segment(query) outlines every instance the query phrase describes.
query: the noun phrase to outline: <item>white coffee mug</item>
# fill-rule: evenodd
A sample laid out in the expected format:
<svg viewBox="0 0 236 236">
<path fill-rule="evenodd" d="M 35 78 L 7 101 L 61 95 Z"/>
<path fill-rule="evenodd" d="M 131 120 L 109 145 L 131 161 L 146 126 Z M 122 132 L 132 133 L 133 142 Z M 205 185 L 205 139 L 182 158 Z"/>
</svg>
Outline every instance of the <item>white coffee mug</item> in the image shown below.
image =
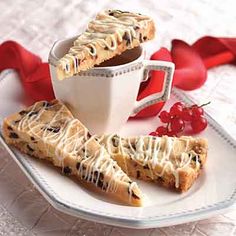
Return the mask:
<svg viewBox="0 0 236 236">
<path fill-rule="evenodd" d="M 170 62 L 149 60 L 144 60 L 144 50 L 140 47 L 129 50 L 97 67 L 91 69 L 69 78 L 62 80 L 58 80 L 56 74 L 56 63 L 68 50 L 72 43 L 74 38 L 57 41 L 53 46 L 49 55 L 50 70 L 55 96 L 66 104 L 72 112 L 74 116 L 78 118 L 82 123 L 88 127 L 91 133 L 96 134 L 112 133 L 117 132 L 125 123 L 130 116 L 133 116 L 143 109 L 160 101 L 165 101 L 169 98 L 170 94 L 174 70 L 174 64 Z M 165 76 L 163 88 L 161 92 L 149 96 L 139 101 L 136 100 L 141 82 L 146 81 L 150 70 L 159 70 L 165 72 Z"/>
</svg>

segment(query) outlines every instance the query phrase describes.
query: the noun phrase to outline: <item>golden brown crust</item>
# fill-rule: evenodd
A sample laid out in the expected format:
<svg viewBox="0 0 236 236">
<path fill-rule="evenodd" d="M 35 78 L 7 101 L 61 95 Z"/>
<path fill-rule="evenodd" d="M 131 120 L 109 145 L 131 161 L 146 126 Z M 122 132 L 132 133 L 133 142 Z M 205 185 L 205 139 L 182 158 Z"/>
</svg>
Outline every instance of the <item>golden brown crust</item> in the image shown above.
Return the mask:
<svg viewBox="0 0 236 236">
<path fill-rule="evenodd" d="M 78 120 L 74 119 L 69 110 L 61 103 L 55 100 L 47 105 L 43 102 L 35 103 L 34 108 L 30 107 L 18 113 L 16 113 L 4 119 L 2 130 L 5 141 L 9 144 L 14 146 L 24 153 L 37 158 L 48 160 L 54 165 L 61 168 L 63 174 L 76 176 L 79 179 L 84 179 L 89 182 L 90 182 L 111 196 L 127 204 L 135 206 L 142 206 L 142 195 L 137 185 L 131 181 L 129 177 L 125 175 L 115 161 L 111 159 L 106 151 L 96 140 L 92 139 L 84 146 L 83 146 L 88 154 L 82 149 L 74 154 L 75 148 L 79 148 L 79 146 L 72 146 L 78 143 L 76 140 L 86 133 L 85 137 L 85 142 L 89 140 L 90 136 L 86 129 Z M 100 166 L 99 162 L 95 167 L 86 162 L 81 162 L 87 158 L 87 155 L 94 155 L 101 151 L 102 153 L 102 161 L 107 160 L 113 169 L 112 173 L 119 173 L 122 179 L 117 178 L 101 169 L 96 169 Z M 59 142 L 64 138 L 69 139 L 69 145 L 66 146 L 66 149 L 60 148 L 62 144 L 68 144 Z M 109 187 L 109 183 L 115 183 L 116 189 L 115 191 Z M 30 119 L 35 121 L 30 126 L 26 125 L 24 126 Z M 65 133 L 67 133 L 67 136 L 56 136 Z M 35 132 L 31 129 L 37 127 Z M 51 134 L 54 138 L 48 138 Z M 43 136 L 46 131 L 47 136 Z M 53 123 L 49 122 L 55 119 Z M 58 115 L 57 111 L 61 110 Z M 40 116 L 36 117 L 40 112 Z M 57 112 L 58 116 L 54 116 Z M 87 169 L 91 170 L 88 173 Z M 134 186 L 131 188 L 131 183 Z M 20 123 L 23 119 L 25 121 Z M 75 141 L 73 145 L 73 140 Z"/>
<path fill-rule="evenodd" d="M 177 143 L 179 149 L 177 152 L 176 156 L 170 159 L 172 164 L 176 163 L 176 157 L 178 161 L 178 159 L 185 148 L 183 144 L 188 139 L 188 148 L 187 153 L 195 153 L 192 155 L 190 163 L 186 167 L 180 168 L 175 172 L 167 167 L 161 176 L 154 173 L 161 173 L 165 167 L 162 165 L 157 165 L 152 169 L 151 165 L 145 164 L 140 160 L 136 161 L 134 157 L 131 158 L 130 152 L 126 150 L 122 154 L 118 152 L 114 147 L 110 153 L 113 159 L 117 161 L 118 165 L 130 176 L 139 179 L 147 181 L 152 181 L 156 182 L 165 187 L 169 188 L 174 189 L 180 192 L 184 192 L 188 190 L 194 183 L 198 176 L 200 175 L 201 171 L 205 164 L 207 157 L 207 153 L 208 147 L 206 139 L 198 138 L 185 137 L 181 137 Z M 128 147 L 127 143 L 128 143 L 127 139 L 122 138 L 122 140 L 124 147 Z M 107 147 L 108 143 L 106 138 L 100 141 Z M 118 146 L 118 144 L 115 145 Z"/>
<path fill-rule="evenodd" d="M 99 65 L 103 62 L 123 53 L 124 51 L 140 46 L 140 44 L 146 41 L 153 39 L 155 35 L 155 25 L 152 19 L 150 18 L 147 20 L 142 20 L 146 22 L 145 26 L 138 28 L 134 27 L 137 37 L 132 37 L 132 34 L 128 37 L 126 36 L 127 32 L 125 30 L 122 34 L 122 41 L 119 41 L 120 33 L 113 33 L 104 38 L 108 45 L 112 45 L 111 37 L 114 37 L 118 47 L 114 50 L 110 50 L 106 47 L 102 46 L 98 42 L 92 43 L 96 50 L 96 55 L 91 55 L 88 50 L 84 50 L 79 54 L 76 55 L 80 58 L 82 53 L 84 57 L 79 60 L 79 64 L 78 68 L 75 68 L 75 62 L 73 54 L 70 54 L 70 58 L 65 56 L 70 68 L 70 70 L 66 72 L 64 63 L 59 62 L 56 69 L 57 77 L 60 80 L 70 77 L 77 74 L 81 71 L 85 71 L 95 66 L 95 65 Z"/>
</svg>

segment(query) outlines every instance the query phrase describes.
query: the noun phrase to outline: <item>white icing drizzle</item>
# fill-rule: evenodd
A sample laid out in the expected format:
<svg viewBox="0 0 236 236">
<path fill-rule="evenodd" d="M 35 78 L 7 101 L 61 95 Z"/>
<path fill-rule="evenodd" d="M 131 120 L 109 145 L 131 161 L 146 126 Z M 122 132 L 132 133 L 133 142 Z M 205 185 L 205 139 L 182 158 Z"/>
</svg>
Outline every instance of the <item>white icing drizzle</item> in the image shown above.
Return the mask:
<svg viewBox="0 0 236 236">
<path fill-rule="evenodd" d="M 197 156 L 195 152 L 189 150 L 189 138 L 178 138 L 163 136 L 164 137 L 141 136 L 134 138 L 122 138 L 116 135 L 101 136 L 98 142 L 103 143 L 105 142 L 105 146 L 111 155 L 119 154 L 123 156 L 128 156 L 137 163 L 145 168 L 149 169 L 149 174 L 151 179 L 157 178 L 155 176 L 162 177 L 166 171 L 171 171 L 171 172 L 175 178 L 175 187 L 178 188 L 179 186 L 179 171 L 187 166 L 191 165 L 191 162 L 194 155 L 196 159 L 196 163 L 195 168 L 200 168 L 200 164 Z M 119 140 L 119 144 L 117 148 L 114 149 L 114 145 L 112 142 L 113 139 Z M 184 150 L 180 153 L 176 148 L 178 149 L 178 142 L 184 146 Z M 161 167 L 161 172 L 156 171 L 158 166 Z"/>
<path fill-rule="evenodd" d="M 21 131 L 27 132 L 38 141 L 42 141 L 44 145 L 47 155 L 52 158 L 55 164 L 64 168 L 64 162 L 66 157 L 69 156 L 76 159 L 77 163 L 80 163 L 78 168 L 77 166 L 77 174 L 87 181 L 92 182 L 97 186 L 102 183 L 102 188 L 110 192 L 116 192 L 118 187 L 118 181 L 128 182 L 130 191 L 132 192 L 133 187 L 137 187 L 127 176 L 116 163 L 110 158 L 108 153 L 103 146 L 99 145 L 95 140 L 96 136 L 90 136 L 88 131 L 78 120 L 73 118 L 65 109 L 65 107 L 57 104 L 46 106 L 47 103 L 40 102 L 34 104 L 31 109 L 23 116 L 18 124 L 18 130 Z M 48 111 L 51 115 L 48 123 L 42 121 Z M 50 153 L 49 145 L 55 145 L 55 153 Z M 102 182 L 99 183 L 100 177 L 102 177 Z"/>
<path fill-rule="evenodd" d="M 122 41 L 123 39 L 127 40 L 127 43 L 132 49 L 133 45 L 132 38 L 138 38 L 140 34 L 138 31 L 141 28 L 147 27 L 147 22 L 151 20 L 149 17 L 134 13 L 124 12 L 117 10 L 109 10 L 101 13 L 97 15 L 96 19 L 89 22 L 88 26 L 85 32 L 79 36 L 74 42 L 68 53 L 64 57 L 59 60 L 59 64 L 65 72 L 66 74 L 70 74 L 72 72 L 77 73 L 80 62 L 84 59 L 85 56 L 84 51 L 94 57 L 97 55 L 96 44 L 103 48 L 113 51 L 117 49 L 118 43 Z M 70 68 L 71 62 L 73 62 L 73 68 Z M 138 29 L 137 31 L 134 29 Z"/>
<path fill-rule="evenodd" d="M 152 160 L 151 163 L 153 168 L 155 168 L 155 167 L 158 163 L 158 154 L 160 150 L 161 145 L 160 144 L 160 137 L 159 139 L 158 137 L 154 139 L 154 143 L 153 150 Z"/>
</svg>

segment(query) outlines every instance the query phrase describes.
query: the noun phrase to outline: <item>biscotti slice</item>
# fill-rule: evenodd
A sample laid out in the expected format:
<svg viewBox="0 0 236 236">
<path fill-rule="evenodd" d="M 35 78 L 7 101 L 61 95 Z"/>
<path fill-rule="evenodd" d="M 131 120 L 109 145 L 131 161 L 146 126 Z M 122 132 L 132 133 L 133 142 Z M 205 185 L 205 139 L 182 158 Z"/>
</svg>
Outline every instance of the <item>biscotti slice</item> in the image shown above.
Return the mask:
<svg viewBox="0 0 236 236">
<path fill-rule="evenodd" d="M 142 205 L 142 196 L 137 184 L 130 179 L 110 156 L 107 152 L 104 147 L 99 144 L 90 134 L 86 128 L 81 124 L 79 120 L 75 119 L 65 105 L 57 100 L 49 102 L 37 102 L 32 106 L 10 116 L 4 119 L 3 126 L 3 135 L 7 143 L 12 145 L 28 155 L 42 159 L 46 159 L 51 162 L 56 166 L 62 168 L 62 172 L 66 175 L 75 175 L 77 177 L 93 184 L 107 194 L 119 199 L 124 203 L 131 205 L 138 206 Z"/>
<path fill-rule="evenodd" d="M 179 138 L 165 136 L 161 137 L 143 136 L 128 138 L 123 138 L 116 135 L 109 135 L 107 136 L 97 137 L 98 141 L 105 146 L 111 156 L 119 165 L 127 175 L 138 179 L 155 181 L 166 187 L 175 189 L 181 192 L 187 191 L 193 184 L 199 175 L 201 170 L 205 163 L 207 156 L 207 140 L 200 138 L 196 138 L 184 136 Z"/>
<path fill-rule="evenodd" d="M 154 22 L 150 17 L 135 13 L 117 10 L 108 10 L 100 13 L 96 16 L 96 19 L 89 22 L 87 30 L 83 33 L 73 42 L 73 46 L 69 49 L 68 53 L 63 56 L 57 63 L 57 78 L 60 80 L 77 74 L 81 71 L 87 70 L 115 56 L 120 54 L 128 49 L 131 49 L 138 46 L 143 42 L 154 38 L 155 30 Z"/>
</svg>

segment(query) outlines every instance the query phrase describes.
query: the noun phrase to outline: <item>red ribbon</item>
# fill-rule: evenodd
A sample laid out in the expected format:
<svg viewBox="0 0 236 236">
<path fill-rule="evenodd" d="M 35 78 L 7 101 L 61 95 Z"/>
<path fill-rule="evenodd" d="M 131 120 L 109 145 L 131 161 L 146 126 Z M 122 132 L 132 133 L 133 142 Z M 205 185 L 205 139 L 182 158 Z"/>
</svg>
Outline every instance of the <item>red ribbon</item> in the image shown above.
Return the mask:
<svg viewBox="0 0 236 236">
<path fill-rule="evenodd" d="M 236 63 L 236 38 L 218 38 L 206 36 L 196 41 L 193 45 L 189 45 L 185 42 L 180 40 L 173 40 L 171 51 L 165 48 L 162 48 L 156 52 L 151 57 L 152 60 L 157 60 L 170 61 L 174 62 L 176 67 L 174 75 L 173 85 L 184 90 L 193 90 L 201 87 L 205 82 L 207 78 L 207 69 L 220 65 L 231 63 Z M 8 41 L 0 44 L 0 71 L 7 69 L 14 69 L 18 72 L 26 94 L 36 101 L 41 100 L 50 100 L 54 98 L 48 63 L 43 63 L 40 58 L 27 50 L 15 41 Z M 162 86 L 164 77 L 163 72 L 157 71 L 153 71 L 151 76 L 148 81 L 142 83 L 140 89 L 137 100 L 139 100 L 149 95 L 160 91 Z M 151 116 L 157 115 L 165 103 L 161 102 L 153 105 L 143 110 L 136 115 L 136 118 L 150 117 Z"/>
</svg>

